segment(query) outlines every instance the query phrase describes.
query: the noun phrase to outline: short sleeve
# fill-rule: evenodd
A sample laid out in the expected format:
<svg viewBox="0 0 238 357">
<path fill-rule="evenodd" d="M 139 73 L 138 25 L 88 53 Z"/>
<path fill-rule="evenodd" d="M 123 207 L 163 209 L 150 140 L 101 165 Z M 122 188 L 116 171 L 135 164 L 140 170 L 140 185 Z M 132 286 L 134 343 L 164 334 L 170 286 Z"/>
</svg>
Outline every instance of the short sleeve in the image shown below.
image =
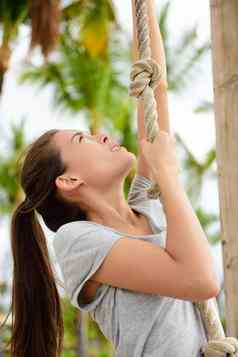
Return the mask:
<svg viewBox="0 0 238 357">
<path fill-rule="evenodd" d="M 131 183 L 130 188 L 128 194 L 128 203 L 135 204 L 136 204 L 142 201 L 146 201 L 150 199 L 148 198 L 147 193 L 147 189 L 149 189 L 151 187 L 152 183 L 152 181 L 142 175 L 136 174 L 133 179 Z"/>
<path fill-rule="evenodd" d="M 95 228 L 84 222 L 77 221 L 66 224 L 60 227 L 55 236 L 53 244 L 57 260 L 62 273 L 66 292 L 73 306 L 89 312 L 94 309 L 100 301 L 103 295 L 104 294 L 98 294 L 103 286 L 100 286 L 93 301 L 87 304 L 83 303 L 80 293 L 84 285 L 97 270 L 100 266 L 115 242 L 122 238 L 122 237 L 113 232 L 109 232 L 102 227 Z"/>
<path fill-rule="evenodd" d="M 162 202 L 159 197 L 155 199 L 148 198 L 147 194 L 147 190 L 152 186 L 153 182 L 149 179 L 141 175 L 137 174 L 133 178 L 128 194 L 128 204 L 133 207 L 140 207 L 144 211 L 148 213 L 153 221 L 159 232 L 165 230 L 167 226 L 167 222 L 165 213 Z"/>
</svg>

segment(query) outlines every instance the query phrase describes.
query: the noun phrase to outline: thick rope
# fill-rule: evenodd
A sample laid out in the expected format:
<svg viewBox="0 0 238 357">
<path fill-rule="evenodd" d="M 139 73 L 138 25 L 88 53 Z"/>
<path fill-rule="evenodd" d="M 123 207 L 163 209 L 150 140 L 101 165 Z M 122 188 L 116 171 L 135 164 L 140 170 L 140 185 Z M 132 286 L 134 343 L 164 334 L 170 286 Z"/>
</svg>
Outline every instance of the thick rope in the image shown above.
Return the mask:
<svg viewBox="0 0 238 357">
<path fill-rule="evenodd" d="M 139 60 L 133 64 L 130 76 L 129 95 L 137 98 L 143 100 L 145 120 L 144 118 L 147 141 L 153 142 L 159 131 L 158 120 L 158 116 L 153 89 L 158 85 L 161 78 L 161 66 L 151 58 L 150 42 L 148 20 L 147 15 L 146 0 L 135 0 L 136 18 L 137 33 L 139 50 Z M 201 355 L 205 357 L 238 357 L 238 340 L 233 337 L 225 337 L 224 331 L 219 316 L 216 300 L 217 299 L 213 298 L 206 301 L 194 302 L 192 303 L 199 309 L 207 334 L 208 343 L 201 347 Z M 159 188 L 157 184 L 153 184 L 153 187 L 147 190 L 148 197 L 154 199 L 158 198 L 160 194 Z"/>
</svg>

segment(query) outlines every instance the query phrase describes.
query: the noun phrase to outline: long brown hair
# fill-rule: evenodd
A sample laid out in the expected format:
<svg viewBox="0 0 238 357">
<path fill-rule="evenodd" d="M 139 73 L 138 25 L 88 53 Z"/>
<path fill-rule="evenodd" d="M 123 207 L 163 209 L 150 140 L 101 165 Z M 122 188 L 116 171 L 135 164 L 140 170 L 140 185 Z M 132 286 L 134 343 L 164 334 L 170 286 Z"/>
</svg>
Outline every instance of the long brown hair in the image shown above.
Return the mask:
<svg viewBox="0 0 238 357">
<path fill-rule="evenodd" d="M 20 182 L 25 194 L 25 200 L 16 207 L 13 213 L 11 221 L 11 247 L 13 258 L 12 315 L 12 335 L 9 343 L 12 357 L 59 357 L 62 350 L 64 330 L 62 312 L 59 294 L 57 289 L 54 272 L 51 266 L 45 235 L 37 217 L 37 212 L 41 215 L 47 227 L 54 232 L 62 225 L 70 221 L 86 219 L 86 215 L 80 208 L 61 199 L 56 189 L 55 178 L 66 170 L 66 165 L 62 162 L 60 152 L 53 143 L 51 138 L 58 132 L 57 128 L 46 132 L 29 146 L 20 172 Z"/>
</svg>

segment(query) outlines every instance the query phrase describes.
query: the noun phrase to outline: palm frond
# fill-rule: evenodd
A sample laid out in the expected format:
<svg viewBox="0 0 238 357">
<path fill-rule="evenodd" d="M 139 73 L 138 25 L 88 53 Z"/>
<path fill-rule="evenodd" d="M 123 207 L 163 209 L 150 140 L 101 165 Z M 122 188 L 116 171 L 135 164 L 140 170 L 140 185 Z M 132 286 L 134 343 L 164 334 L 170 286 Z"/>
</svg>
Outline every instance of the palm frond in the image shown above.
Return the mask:
<svg viewBox="0 0 238 357">
<path fill-rule="evenodd" d="M 206 155 L 203 165 L 205 171 L 211 168 L 212 164 L 216 161 L 216 151 L 214 147 L 210 149 L 206 154 Z"/>
<path fill-rule="evenodd" d="M 69 21 L 73 19 L 82 12 L 85 5 L 85 1 L 83 0 L 77 0 L 79 1 L 75 1 L 66 6 L 62 9 L 62 19 L 66 21 Z"/>
<path fill-rule="evenodd" d="M 196 213 L 203 227 L 207 229 L 210 225 L 218 222 L 219 218 L 219 216 L 218 215 L 214 213 L 210 213 L 206 212 L 203 208 L 199 207 L 200 208 L 196 209 Z"/>
<path fill-rule="evenodd" d="M 211 46 L 209 41 L 208 41 L 203 44 L 203 45 L 199 47 L 189 56 L 191 57 L 187 56 L 188 60 L 183 62 L 183 66 L 179 71 L 177 74 L 173 74 L 173 78 L 170 81 L 170 86 L 171 90 L 179 92 L 181 92 L 190 82 L 189 74 L 190 76 L 194 70 L 195 72 L 195 65 L 199 63 L 201 59 L 207 52 L 210 48 Z"/>
<path fill-rule="evenodd" d="M 185 33 L 182 33 L 181 38 L 177 47 L 175 47 L 174 51 L 174 55 L 176 56 L 180 56 L 185 50 L 191 46 L 193 46 L 195 41 L 197 38 L 197 31 L 198 25 L 196 24 L 190 29 L 183 32 Z"/>
<path fill-rule="evenodd" d="M 218 244 L 216 243 L 220 242 L 221 238 L 221 234 L 220 231 L 218 231 L 214 233 L 209 235 L 209 242 L 213 245 Z"/>
<path fill-rule="evenodd" d="M 47 58 L 50 52 L 54 50 L 58 42 L 59 36 L 60 17 L 61 13 L 59 0 L 31 0 L 30 5 L 29 13 L 31 21 L 31 40 L 30 47 L 33 48 L 37 45 L 40 45 L 43 55 Z"/>
<path fill-rule="evenodd" d="M 11 211 L 18 200 L 22 192 L 19 182 L 19 171 L 20 167 L 19 160 L 21 154 L 26 145 L 24 130 L 25 126 L 25 120 L 23 119 L 18 125 L 12 124 L 11 126 L 12 132 L 11 130 L 12 135 L 9 144 L 9 150 L 8 155 L 0 156 L 0 212 L 5 215 Z"/>
<path fill-rule="evenodd" d="M 207 236 L 209 241 L 212 245 L 217 243 L 220 239 L 220 232 L 219 228 L 215 233 L 210 233 L 210 230 L 213 225 L 219 223 L 219 215 L 218 215 L 214 213 L 209 213 L 199 206 L 195 211 L 196 211 L 196 214 Z"/>
<path fill-rule="evenodd" d="M 6 21 L 8 21 L 13 24 L 14 23 L 18 21 L 19 17 L 23 16 L 22 15 L 28 7 L 28 1 L 26 0 L 14 0 L 16 1 L 10 0 L 1 0 L 0 3 L 0 22 L 2 23 Z"/>
<path fill-rule="evenodd" d="M 212 102 L 205 100 L 203 100 L 199 105 L 194 108 L 194 112 L 197 113 L 205 113 L 213 111 L 214 107 Z"/>
</svg>

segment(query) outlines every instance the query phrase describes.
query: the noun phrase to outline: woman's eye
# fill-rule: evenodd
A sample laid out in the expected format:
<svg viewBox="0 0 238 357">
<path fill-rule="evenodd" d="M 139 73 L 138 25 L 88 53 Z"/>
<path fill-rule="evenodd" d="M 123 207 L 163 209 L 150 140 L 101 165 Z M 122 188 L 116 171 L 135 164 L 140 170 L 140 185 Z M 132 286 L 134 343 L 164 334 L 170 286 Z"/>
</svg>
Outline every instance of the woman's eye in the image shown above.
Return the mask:
<svg viewBox="0 0 238 357">
<path fill-rule="evenodd" d="M 79 135 L 78 138 L 79 138 L 79 142 L 82 140 L 83 136 L 81 135 Z"/>
</svg>

